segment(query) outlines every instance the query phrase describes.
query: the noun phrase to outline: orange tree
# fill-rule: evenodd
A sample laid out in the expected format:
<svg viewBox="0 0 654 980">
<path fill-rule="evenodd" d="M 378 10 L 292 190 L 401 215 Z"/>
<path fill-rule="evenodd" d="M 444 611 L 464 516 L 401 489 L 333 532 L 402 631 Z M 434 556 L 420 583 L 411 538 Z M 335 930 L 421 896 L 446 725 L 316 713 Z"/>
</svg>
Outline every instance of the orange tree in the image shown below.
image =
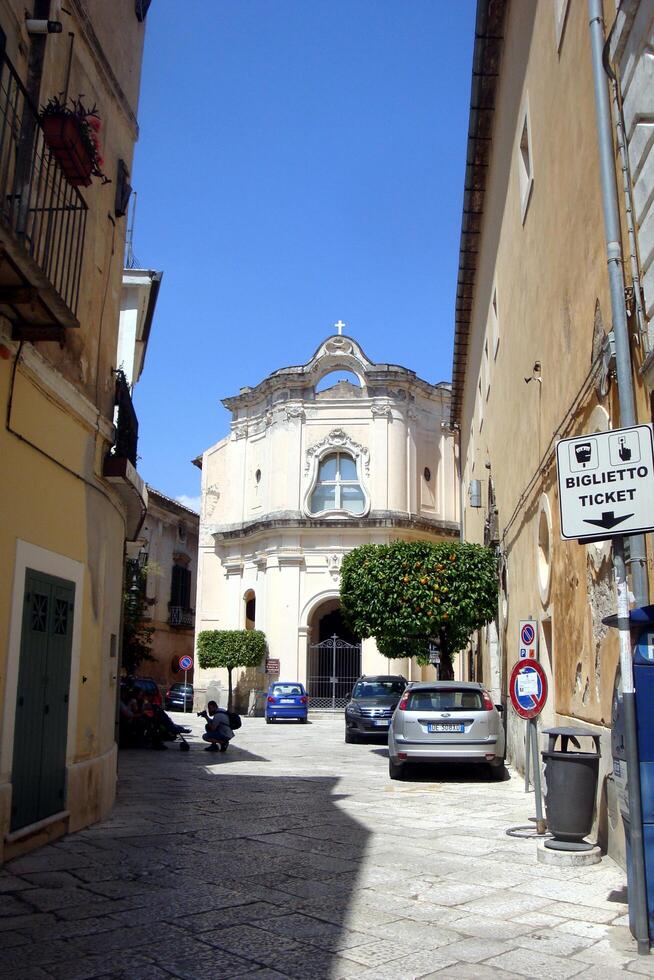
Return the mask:
<svg viewBox="0 0 654 980">
<path fill-rule="evenodd" d="M 472 633 L 492 620 L 496 614 L 498 593 L 497 557 L 491 549 L 475 544 L 463 544 L 395 541 L 388 545 L 364 545 L 353 550 L 342 561 L 340 594 L 342 610 L 352 630 L 363 638 L 374 637 L 381 654 L 391 658 L 417 657 L 420 663 L 427 663 L 430 642 L 436 641 L 440 647 L 442 677 L 452 676 L 452 655 L 466 647 Z"/>
<path fill-rule="evenodd" d="M 198 660 L 201 668 L 225 668 L 228 672 L 228 709 L 232 709 L 232 672 L 235 667 L 258 667 L 266 653 L 266 639 L 263 631 L 253 630 L 209 630 L 200 632 L 197 639 Z"/>
</svg>

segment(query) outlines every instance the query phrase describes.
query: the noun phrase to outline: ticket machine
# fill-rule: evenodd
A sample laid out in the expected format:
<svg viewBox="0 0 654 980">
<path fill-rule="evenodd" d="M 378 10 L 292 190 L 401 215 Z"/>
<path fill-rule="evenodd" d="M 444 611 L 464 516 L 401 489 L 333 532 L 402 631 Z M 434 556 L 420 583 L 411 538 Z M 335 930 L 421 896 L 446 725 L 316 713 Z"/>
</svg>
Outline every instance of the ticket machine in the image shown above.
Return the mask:
<svg viewBox="0 0 654 980">
<path fill-rule="evenodd" d="M 639 762 L 641 781 L 641 796 L 649 931 L 650 937 L 654 936 L 654 605 L 630 611 L 632 634 L 635 640 L 633 663 Z M 626 834 L 628 887 L 632 888 L 632 868 L 630 838 L 630 819 L 627 786 L 628 773 L 626 760 L 622 689 L 619 667 L 614 688 L 612 712 L 612 737 L 613 775 Z M 630 902 L 630 924 L 633 928 L 632 907 Z"/>
</svg>

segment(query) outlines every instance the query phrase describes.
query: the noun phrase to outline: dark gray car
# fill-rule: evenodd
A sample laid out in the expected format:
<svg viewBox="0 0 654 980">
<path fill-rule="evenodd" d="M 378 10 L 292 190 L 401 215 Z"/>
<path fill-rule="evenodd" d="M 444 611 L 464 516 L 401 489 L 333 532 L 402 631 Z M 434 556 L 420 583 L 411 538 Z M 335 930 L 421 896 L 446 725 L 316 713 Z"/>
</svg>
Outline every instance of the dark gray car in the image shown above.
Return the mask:
<svg viewBox="0 0 654 980">
<path fill-rule="evenodd" d="M 363 735 L 382 735 L 386 738 L 393 713 L 405 689 L 407 682 L 402 675 L 373 675 L 360 677 L 354 686 L 351 697 L 345 709 L 345 743 L 357 742 Z"/>
<path fill-rule="evenodd" d="M 173 683 L 167 691 L 165 697 L 165 708 L 168 710 L 185 711 L 191 711 L 193 707 L 194 692 L 192 684 Z"/>
</svg>

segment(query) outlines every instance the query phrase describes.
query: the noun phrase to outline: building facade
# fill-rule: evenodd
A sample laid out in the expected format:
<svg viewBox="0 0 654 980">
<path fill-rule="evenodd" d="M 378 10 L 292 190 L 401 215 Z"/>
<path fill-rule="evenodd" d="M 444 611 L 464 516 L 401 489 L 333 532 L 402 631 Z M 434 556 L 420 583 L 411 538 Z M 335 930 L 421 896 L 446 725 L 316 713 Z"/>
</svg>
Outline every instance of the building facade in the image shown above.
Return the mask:
<svg viewBox="0 0 654 980">
<path fill-rule="evenodd" d="M 603 221 L 597 122 L 587 4 L 556 0 L 525 0 L 518 4 L 480 0 L 478 8 L 457 300 L 451 419 L 459 427 L 462 464 L 464 538 L 495 546 L 500 560 L 501 592 L 497 618 L 475 640 L 473 672 L 506 701 L 508 677 L 519 655 L 519 621 L 532 618 L 539 622 L 539 658 L 549 681 L 549 697 L 539 725 L 586 725 L 602 736 L 602 757 L 596 828 L 600 840 L 619 859 L 623 853 L 623 835 L 613 780 L 610 737 L 612 700 L 618 653 L 616 636 L 602 622 L 615 608 L 611 541 L 585 544 L 561 540 L 555 450 L 559 438 L 618 427 L 620 418 L 611 328 L 612 312 Z M 637 418 L 649 423 L 651 416 L 642 370 L 647 356 L 647 327 L 639 330 L 633 291 L 628 311 Z M 524 722 L 507 710 L 509 757 L 521 768 L 524 764 Z M 624 257 L 630 255 L 626 197 L 620 193 Z M 628 127 L 633 153 L 638 141 L 636 115 Z M 633 266 L 624 261 L 628 300 Z M 609 27 L 616 8 L 606 3 Z"/>
<path fill-rule="evenodd" d="M 186 654 L 193 658 L 198 544 L 199 515 L 183 505 L 148 486 L 148 509 L 138 545 L 146 559 L 146 599 L 149 611 L 148 625 L 153 628 L 151 654 L 155 660 L 144 662 L 138 673 L 152 678 L 162 687 L 184 680 L 184 672 L 180 670 L 179 661 Z M 187 673 L 188 684 L 193 682 L 193 670 Z"/>
<path fill-rule="evenodd" d="M 338 334 L 325 339 L 307 364 L 277 370 L 253 388 L 245 388 L 222 403 L 232 412 L 231 433 L 202 455 L 202 504 L 199 545 L 197 630 L 259 628 L 266 633 L 269 660 L 279 661 L 279 677 L 305 682 L 315 707 L 341 706 L 360 672 L 401 673 L 417 677 L 421 669 L 404 661 L 389 661 L 377 652 L 374 642 L 353 636 L 341 618 L 339 596 L 340 567 L 344 554 L 358 545 L 402 539 L 458 540 L 458 484 L 453 434 L 449 427 L 450 385 L 431 385 L 406 368 L 371 362 L 354 339 Z M 195 669 L 197 699 L 226 686 L 225 674 Z M 241 707 L 246 707 L 249 690 L 265 688 L 268 679 L 259 671 L 243 671 L 236 688 Z M 323 388 L 321 378 L 345 371 L 349 376 Z"/>
<path fill-rule="evenodd" d="M 9 856 L 102 818 L 113 804 L 116 776 L 115 728 L 125 541 L 138 536 L 148 500 L 136 468 L 137 423 L 127 385 L 115 371 L 129 178 L 138 128 L 136 120 L 146 5 L 123 0 L 108 5 L 87 0 L 18 2 L 3 0 L 0 4 L 0 211 L 0 409 L 4 422 L 0 435 L 2 461 L 0 555 L 3 572 L 0 603 L 0 856 Z M 77 125 L 65 140 L 45 127 L 40 108 L 63 91 L 65 100 L 81 98 L 101 122 L 102 165 L 110 184 L 89 172 Z M 60 21 L 62 33 L 33 33 L 25 18 Z"/>
</svg>

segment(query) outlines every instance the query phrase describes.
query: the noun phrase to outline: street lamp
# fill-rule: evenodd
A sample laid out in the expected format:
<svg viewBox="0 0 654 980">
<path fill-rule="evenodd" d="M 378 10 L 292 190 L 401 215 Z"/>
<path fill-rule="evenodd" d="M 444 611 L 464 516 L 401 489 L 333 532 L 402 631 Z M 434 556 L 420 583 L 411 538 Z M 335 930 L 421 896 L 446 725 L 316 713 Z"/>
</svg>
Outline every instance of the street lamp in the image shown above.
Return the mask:
<svg viewBox="0 0 654 980">
<path fill-rule="evenodd" d="M 135 557 L 126 558 L 126 578 L 129 583 L 127 590 L 129 594 L 131 604 L 135 607 L 138 601 L 141 591 L 141 573 L 145 568 L 149 557 L 147 550 L 142 548 Z"/>
</svg>

